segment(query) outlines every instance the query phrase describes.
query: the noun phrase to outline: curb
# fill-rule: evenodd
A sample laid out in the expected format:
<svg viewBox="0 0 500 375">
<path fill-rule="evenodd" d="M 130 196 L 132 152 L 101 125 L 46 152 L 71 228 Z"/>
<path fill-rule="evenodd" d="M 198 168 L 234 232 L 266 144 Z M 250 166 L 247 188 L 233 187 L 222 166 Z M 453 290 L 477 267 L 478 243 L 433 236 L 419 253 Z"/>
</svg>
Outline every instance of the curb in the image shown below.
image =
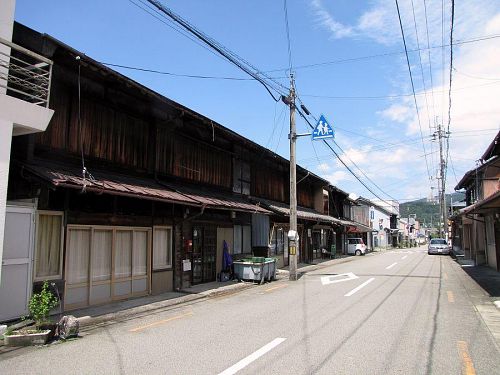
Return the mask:
<svg viewBox="0 0 500 375">
<path fill-rule="evenodd" d="M 135 317 L 162 310 L 166 310 L 170 308 L 189 303 L 222 296 L 235 294 L 239 292 L 253 287 L 259 285 L 252 283 L 242 283 L 229 286 L 225 289 L 212 291 L 210 290 L 199 293 L 195 293 L 182 290 L 186 295 L 179 297 L 156 302 L 127 309 L 101 315 L 94 317 L 86 316 L 77 318 L 82 329 L 88 328 L 109 322 L 116 322 Z"/>
<path fill-rule="evenodd" d="M 235 294 L 260 285 L 252 282 L 244 282 L 213 290 L 209 290 L 197 293 L 187 290 L 180 291 L 187 294 L 183 296 L 134 307 L 93 317 L 89 316 L 85 316 L 77 318 L 80 324 L 80 329 L 89 329 L 95 326 L 111 322 L 116 322 L 158 311 L 180 306 L 181 305 L 193 302 Z M 298 269 L 299 274 L 303 274 L 334 265 L 353 261 L 357 257 L 347 257 L 345 258 L 335 259 L 315 265 L 303 267 L 303 270 Z M 286 275 L 290 272 L 286 270 L 277 270 L 277 274 Z M 279 277 L 276 281 L 282 281 Z"/>
<path fill-rule="evenodd" d="M 111 321 L 118 321 L 138 316 L 155 311 L 172 307 L 191 302 L 206 299 L 207 296 L 196 294 L 189 295 L 183 296 L 176 298 L 170 299 L 149 304 L 135 307 L 94 317 L 85 316 L 76 319 L 80 322 L 80 328 L 87 328 Z"/>
</svg>

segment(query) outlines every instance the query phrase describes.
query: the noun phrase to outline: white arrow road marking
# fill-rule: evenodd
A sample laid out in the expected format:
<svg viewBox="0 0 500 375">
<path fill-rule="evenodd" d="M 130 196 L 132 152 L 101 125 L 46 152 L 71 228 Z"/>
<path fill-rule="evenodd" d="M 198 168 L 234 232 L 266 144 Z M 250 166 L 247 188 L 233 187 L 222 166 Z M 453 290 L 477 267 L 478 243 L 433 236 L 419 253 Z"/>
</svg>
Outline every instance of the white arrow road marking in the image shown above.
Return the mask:
<svg viewBox="0 0 500 375">
<path fill-rule="evenodd" d="M 256 351 L 222 372 L 218 375 L 232 375 L 236 373 L 271 350 L 286 340 L 286 338 L 277 338 L 265 345 Z"/>
<path fill-rule="evenodd" d="M 375 278 L 371 278 L 369 279 L 357 287 L 346 294 L 343 296 L 348 297 L 350 297 L 351 296 L 373 281 L 374 279 Z"/>
<path fill-rule="evenodd" d="M 349 273 L 340 274 L 336 275 L 326 276 L 321 277 L 321 281 L 323 285 L 327 285 L 340 282 L 357 279 L 360 278 L 353 273 L 349 272 Z M 340 277 L 344 277 L 345 278 L 340 278 Z"/>
<path fill-rule="evenodd" d="M 392 264 L 387 267 L 386 268 L 386 269 L 390 269 L 396 265 L 398 263 L 396 262 Z"/>
</svg>

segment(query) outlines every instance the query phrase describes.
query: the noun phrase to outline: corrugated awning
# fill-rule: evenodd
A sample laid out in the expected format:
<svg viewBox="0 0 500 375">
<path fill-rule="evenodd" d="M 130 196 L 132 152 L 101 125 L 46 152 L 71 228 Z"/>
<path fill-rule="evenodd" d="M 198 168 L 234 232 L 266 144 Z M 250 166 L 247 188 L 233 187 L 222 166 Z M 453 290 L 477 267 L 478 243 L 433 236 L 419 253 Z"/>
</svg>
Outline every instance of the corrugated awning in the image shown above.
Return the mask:
<svg viewBox="0 0 500 375">
<path fill-rule="evenodd" d="M 212 194 L 206 192 L 200 193 L 170 184 L 166 185 L 152 178 L 141 178 L 129 176 L 92 168 L 90 177 L 83 179 L 81 170 L 76 167 L 67 165 L 53 163 L 47 161 L 20 165 L 25 170 L 57 187 L 69 188 L 80 190 L 84 189 L 89 192 L 125 196 L 134 198 L 166 202 L 192 206 L 203 206 L 207 208 L 251 212 L 265 214 L 271 214 L 271 212 L 253 203 L 245 202 L 243 198 L 216 193 Z"/>
<path fill-rule="evenodd" d="M 346 221 L 327 215 L 321 214 L 312 209 L 303 207 L 297 207 L 297 218 L 305 220 L 316 221 L 341 225 L 346 225 Z M 270 210 L 276 213 L 286 216 L 290 216 L 290 210 L 289 205 L 284 204 L 284 203 L 254 198 L 254 201 L 257 201 Z"/>
<path fill-rule="evenodd" d="M 357 222 L 350 222 L 348 230 L 348 232 L 353 233 L 357 233 L 372 232 L 373 229 L 370 227 Z"/>
<path fill-rule="evenodd" d="M 497 190 L 495 193 L 484 199 L 460 210 L 459 211 L 459 215 L 483 213 L 492 209 L 496 210 L 500 209 L 500 190 Z"/>
</svg>

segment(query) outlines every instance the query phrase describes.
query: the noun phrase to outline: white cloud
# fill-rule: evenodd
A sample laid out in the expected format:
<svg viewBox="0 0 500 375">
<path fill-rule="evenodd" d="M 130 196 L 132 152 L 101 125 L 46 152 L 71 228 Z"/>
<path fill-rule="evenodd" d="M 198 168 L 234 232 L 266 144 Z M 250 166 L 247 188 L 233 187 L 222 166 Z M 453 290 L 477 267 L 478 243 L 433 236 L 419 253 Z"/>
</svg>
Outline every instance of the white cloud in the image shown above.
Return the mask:
<svg viewBox="0 0 500 375">
<path fill-rule="evenodd" d="M 352 27 L 346 26 L 336 21 L 331 13 L 327 11 L 323 4 L 321 0 L 313 0 L 311 3 L 313 7 L 316 16 L 320 24 L 325 28 L 331 33 L 332 37 L 337 39 L 351 36 L 353 35 L 353 31 Z"/>
<path fill-rule="evenodd" d="M 402 123 L 411 118 L 413 110 L 407 105 L 397 104 L 393 104 L 388 108 L 382 111 L 378 112 L 381 116 L 397 122 Z"/>
<path fill-rule="evenodd" d="M 336 185 L 339 186 L 339 183 L 347 181 L 354 181 L 354 177 L 347 171 L 343 170 L 338 170 L 331 174 L 326 175 L 322 175 L 321 177 L 329 181 L 332 185 Z"/>
<path fill-rule="evenodd" d="M 319 171 L 325 173 L 323 172 L 327 172 L 331 169 L 330 167 L 327 163 L 322 163 L 318 165 L 317 168 Z"/>
<path fill-rule="evenodd" d="M 400 181 L 400 186 L 396 184 L 390 187 L 397 194 L 396 198 L 426 197 L 430 192 L 427 168 L 420 136 L 423 136 L 429 172 L 435 186 L 439 157 L 437 142 L 431 142 L 431 135 L 435 130 L 435 124 L 440 123 L 447 127 L 448 109 L 449 47 L 445 47 L 445 63 L 443 67 L 441 49 L 423 50 L 420 56 L 422 60 L 426 91 L 421 76 L 419 55 L 410 53 L 410 60 L 420 117 L 419 123 L 412 96 L 392 101 L 385 110 L 376 112 L 382 122 L 375 127 L 367 130 L 367 135 L 381 139 L 387 139 L 390 133 L 394 138 L 387 142 L 398 142 L 411 137 L 407 144 L 384 149 L 382 144 L 367 145 L 365 140 L 358 142 L 353 139 L 347 139 L 341 144 L 346 151 L 342 158 L 356 171 L 347 157 L 351 158 L 371 178 L 384 189 L 388 181 Z M 450 160 L 448 167 L 447 191 L 452 191 L 457 182 L 467 170 L 472 168 L 500 128 L 500 82 L 494 80 L 500 78 L 500 51 L 498 39 L 471 42 L 453 46 L 455 70 L 453 74 L 450 137 Z M 394 0 L 373 0 L 369 8 L 350 24 L 335 19 L 325 3 L 313 0 L 317 10 L 321 10 L 345 30 L 350 30 L 345 35 L 329 30 L 334 38 L 346 37 L 370 39 L 385 45 L 403 46 Z M 481 0 L 456 3 L 454 37 L 455 42 L 490 35 L 500 34 L 500 3 L 495 0 Z M 430 46 L 442 45 L 441 22 L 441 3 L 427 1 L 427 20 Z M 417 49 L 417 44 L 411 2 L 400 2 L 400 9 L 408 49 Z M 400 67 L 390 83 L 390 93 L 408 93 L 411 88 L 404 54 L 395 65 Z M 423 2 L 414 2 L 420 49 L 427 46 L 426 21 Z M 344 167 L 337 163 L 339 170 L 327 177 L 333 182 L 343 182 L 348 190 L 359 190 L 362 196 L 364 189 L 348 172 L 340 172 Z M 444 38 L 445 44 L 449 43 L 449 4 L 447 4 L 445 18 L 446 26 Z M 432 63 L 432 87 L 429 72 Z M 367 181 L 358 171 L 358 175 Z"/>
</svg>

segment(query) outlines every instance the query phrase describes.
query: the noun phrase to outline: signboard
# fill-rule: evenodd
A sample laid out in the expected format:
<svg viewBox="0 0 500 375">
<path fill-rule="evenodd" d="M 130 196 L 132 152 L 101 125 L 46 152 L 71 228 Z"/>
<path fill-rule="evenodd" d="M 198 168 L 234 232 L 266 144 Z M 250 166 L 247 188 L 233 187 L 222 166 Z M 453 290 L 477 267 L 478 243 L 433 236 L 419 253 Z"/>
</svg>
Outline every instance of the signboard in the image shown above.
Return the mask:
<svg viewBox="0 0 500 375">
<path fill-rule="evenodd" d="M 325 139 L 334 138 L 335 134 L 333 128 L 329 123 L 324 116 L 325 115 L 321 115 L 312 133 L 312 140 L 320 140 Z"/>
<path fill-rule="evenodd" d="M 191 271 L 191 261 L 188 259 L 186 259 L 182 261 L 183 263 L 183 271 Z"/>
</svg>

